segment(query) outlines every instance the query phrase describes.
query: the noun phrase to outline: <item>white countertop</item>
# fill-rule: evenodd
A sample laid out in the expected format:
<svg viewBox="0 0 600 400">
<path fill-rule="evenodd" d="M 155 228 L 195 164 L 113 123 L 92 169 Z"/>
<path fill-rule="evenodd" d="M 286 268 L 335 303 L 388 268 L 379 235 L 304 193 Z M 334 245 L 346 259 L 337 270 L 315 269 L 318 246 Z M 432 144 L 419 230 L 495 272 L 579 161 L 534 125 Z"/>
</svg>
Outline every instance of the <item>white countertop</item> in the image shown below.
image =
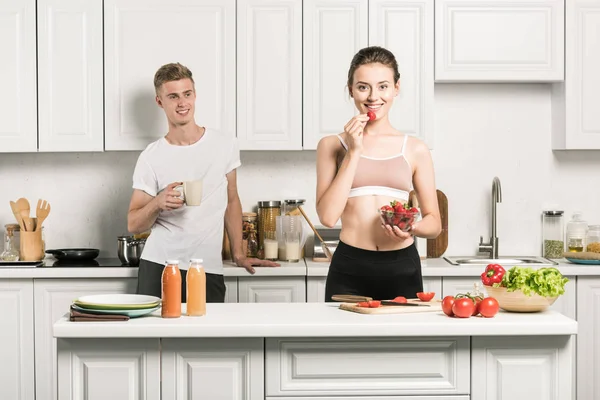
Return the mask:
<svg viewBox="0 0 600 400">
<path fill-rule="evenodd" d="M 451 318 L 440 312 L 376 315 L 367 315 L 341 310 L 336 303 L 236 303 L 207 304 L 207 315 L 200 317 L 183 317 L 175 319 L 162 319 L 159 310 L 148 316 L 123 321 L 99 322 L 70 322 L 67 314 L 54 324 L 54 336 L 58 338 L 102 338 L 197 337 L 344 337 L 371 336 L 376 337 L 405 336 L 490 336 L 571 335 L 577 333 L 577 322 L 559 313 L 552 311 L 537 313 L 510 313 L 501 311 L 493 318 L 472 317 L 467 319 Z"/>
<path fill-rule="evenodd" d="M 53 267 L 50 261 L 47 266 L 34 268 L 28 267 L 0 267 L 0 279 L 25 279 L 32 278 L 36 279 L 51 278 L 136 278 L 138 269 L 125 266 L 118 266 L 118 263 L 112 263 L 107 267 Z M 248 273 L 245 269 L 237 267 L 230 261 L 225 261 L 224 268 L 224 277 L 238 277 L 299 276 L 326 277 L 330 264 L 326 262 L 315 262 L 308 258 L 297 263 L 280 262 L 281 267 L 256 267 L 254 275 Z M 422 276 L 427 277 L 478 277 L 484 270 L 484 266 L 455 266 L 450 264 L 442 258 L 422 260 Z M 560 259 L 557 267 L 564 276 L 600 276 L 600 265 L 576 265 Z"/>
</svg>

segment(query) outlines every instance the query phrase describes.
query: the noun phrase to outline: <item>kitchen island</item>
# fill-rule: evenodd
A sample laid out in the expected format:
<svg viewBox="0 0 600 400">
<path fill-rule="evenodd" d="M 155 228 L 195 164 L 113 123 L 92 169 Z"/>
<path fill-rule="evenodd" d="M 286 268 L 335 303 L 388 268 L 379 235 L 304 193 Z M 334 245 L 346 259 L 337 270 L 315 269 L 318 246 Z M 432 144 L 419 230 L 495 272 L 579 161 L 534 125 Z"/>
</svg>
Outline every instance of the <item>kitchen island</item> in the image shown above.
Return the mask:
<svg viewBox="0 0 600 400">
<path fill-rule="evenodd" d="M 446 400 L 489 399 L 519 400 L 574 399 L 574 370 L 573 355 L 577 322 L 554 311 L 526 314 L 500 312 L 495 318 L 450 318 L 439 312 L 378 315 L 366 315 L 340 310 L 335 303 L 248 303 L 244 304 L 208 304 L 206 316 L 162 320 L 159 313 L 122 322 L 69 322 L 67 314 L 53 325 L 58 348 L 58 400 L 81 399 L 216 399 L 328 400 L 351 398 L 358 400 Z"/>
</svg>

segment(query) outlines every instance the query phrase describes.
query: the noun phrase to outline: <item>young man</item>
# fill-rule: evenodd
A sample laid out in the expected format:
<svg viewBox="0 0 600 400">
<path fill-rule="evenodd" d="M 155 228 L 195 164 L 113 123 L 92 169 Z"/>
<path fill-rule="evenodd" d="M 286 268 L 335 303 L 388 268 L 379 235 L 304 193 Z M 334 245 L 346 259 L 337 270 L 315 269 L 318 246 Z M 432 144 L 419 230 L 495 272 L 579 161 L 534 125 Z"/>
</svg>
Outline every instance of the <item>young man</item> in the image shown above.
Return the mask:
<svg viewBox="0 0 600 400">
<path fill-rule="evenodd" d="M 278 266 L 278 264 L 264 260 L 246 258 L 242 250 L 242 211 L 236 183 L 236 168 L 241 165 L 239 153 L 234 139 L 215 131 L 197 125 L 194 117 L 196 93 L 191 71 L 182 64 L 164 64 L 156 73 L 154 79 L 156 102 L 165 112 L 169 128 L 166 136 L 148 145 L 138 158 L 133 177 L 133 191 L 128 214 L 128 230 L 134 234 L 153 229 L 146 242 L 139 265 L 137 293 L 161 297 L 161 276 L 166 259 L 179 259 L 182 272 L 182 302 L 186 300 L 185 285 L 186 269 L 191 258 L 202 258 L 207 276 L 207 302 L 224 302 L 225 288 L 221 256 L 223 232 L 223 219 L 231 242 L 232 254 L 236 264 L 254 274 L 254 266 Z M 202 180 L 202 198 L 199 206 L 186 206 L 177 188 L 183 181 Z"/>
</svg>

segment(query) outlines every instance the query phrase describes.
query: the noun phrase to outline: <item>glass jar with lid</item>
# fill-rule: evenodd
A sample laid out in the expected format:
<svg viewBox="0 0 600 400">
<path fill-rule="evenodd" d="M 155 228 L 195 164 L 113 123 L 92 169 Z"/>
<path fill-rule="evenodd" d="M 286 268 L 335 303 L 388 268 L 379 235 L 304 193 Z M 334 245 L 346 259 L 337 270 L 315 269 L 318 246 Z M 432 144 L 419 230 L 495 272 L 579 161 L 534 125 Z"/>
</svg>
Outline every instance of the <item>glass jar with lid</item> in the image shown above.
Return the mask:
<svg viewBox="0 0 600 400">
<path fill-rule="evenodd" d="M 600 253 L 600 225 L 590 225 L 587 236 L 586 245 L 586 251 L 596 253 Z"/>
<path fill-rule="evenodd" d="M 15 234 L 19 229 L 19 225 L 15 224 L 5 224 L 6 231 L 4 235 L 4 246 L 3 251 L 0 255 L 0 260 L 12 262 L 19 261 L 20 257 L 18 246 L 16 242 Z"/>
<path fill-rule="evenodd" d="M 281 215 L 281 201 L 258 201 L 258 222 L 259 230 L 258 228 L 259 249 L 264 250 L 264 244 L 265 232 L 276 232 L 276 217 Z"/>
<path fill-rule="evenodd" d="M 287 199 L 289 200 L 284 200 L 284 203 L 282 209 L 282 214 L 285 215 L 300 215 L 300 212 L 296 213 L 297 210 L 299 206 L 303 206 L 306 200 L 302 199 Z"/>
<path fill-rule="evenodd" d="M 566 242 L 567 248 L 569 252 L 583 252 L 586 247 L 586 240 L 588 229 L 587 222 L 582 219 L 582 213 L 578 211 L 573 213 L 572 219 L 568 222 L 566 230 Z"/>
<path fill-rule="evenodd" d="M 560 210 L 544 210 L 542 217 L 542 225 L 543 247 L 542 246 L 543 257 L 548 258 L 562 258 L 565 249 L 564 240 L 564 211 Z"/>
</svg>

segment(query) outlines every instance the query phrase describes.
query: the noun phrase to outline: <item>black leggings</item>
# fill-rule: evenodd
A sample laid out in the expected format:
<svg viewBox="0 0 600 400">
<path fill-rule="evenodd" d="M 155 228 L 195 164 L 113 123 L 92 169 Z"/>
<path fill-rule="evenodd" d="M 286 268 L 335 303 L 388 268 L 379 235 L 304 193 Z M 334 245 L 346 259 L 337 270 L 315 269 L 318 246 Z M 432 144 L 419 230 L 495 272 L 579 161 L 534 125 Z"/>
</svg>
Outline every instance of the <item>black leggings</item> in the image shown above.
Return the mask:
<svg viewBox="0 0 600 400">
<path fill-rule="evenodd" d="M 403 296 L 407 298 L 416 298 L 416 293 L 423 291 L 423 286 L 420 257 L 414 243 L 406 248 L 392 251 L 376 251 L 366 250 L 350 246 L 340 241 L 333 255 L 326 282 L 325 295 L 325 302 L 332 302 L 331 297 L 338 294 L 367 296 L 379 300 L 393 299 L 398 296 Z"/>
<path fill-rule="evenodd" d="M 141 259 L 138 269 L 138 277 L 137 294 L 151 295 L 162 298 L 162 274 L 164 265 Z M 207 303 L 224 303 L 226 290 L 223 275 L 213 274 L 206 273 L 206 299 Z M 186 277 L 187 271 L 183 269 L 181 271 L 182 282 L 181 299 L 182 303 L 185 303 L 187 299 L 186 294 Z"/>
</svg>

